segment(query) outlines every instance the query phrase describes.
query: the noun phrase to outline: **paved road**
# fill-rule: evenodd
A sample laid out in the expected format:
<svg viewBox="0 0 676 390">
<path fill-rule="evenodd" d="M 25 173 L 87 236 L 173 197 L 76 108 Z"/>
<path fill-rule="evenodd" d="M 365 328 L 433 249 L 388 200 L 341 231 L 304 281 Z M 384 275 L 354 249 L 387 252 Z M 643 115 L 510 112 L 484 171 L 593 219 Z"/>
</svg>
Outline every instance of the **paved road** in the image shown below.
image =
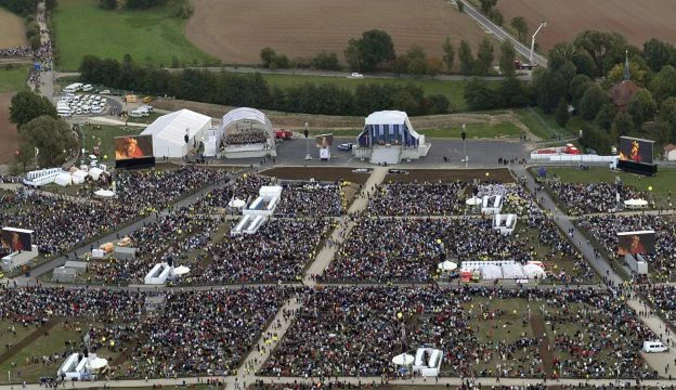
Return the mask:
<svg viewBox="0 0 676 390">
<path fill-rule="evenodd" d="M 530 57 L 530 46 L 526 46 L 508 32 L 495 24 L 471 5 L 468 1 L 465 1 L 464 12 L 472 18 L 485 29 L 495 35 L 501 41 L 507 40 L 511 41 L 514 46 L 516 51 L 522 56 L 527 59 Z M 546 57 L 534 52 L 533 61 L 538 64 L 545 67 L 547 66 L 547 61 Z"/>
<path fill-rule="evenodd" d="M 221 67 L 199 67 L 177 68 L 166 68 L 171 72 L 177 72 L 186 69 L 193 69 L 206 70 L 212 72 L 219 72 L 223 71 L 242 74 L 257 73 L 271 75 L 303 76 L 326 77 L 347 78 L 348 72 L 344 71 L 327 71 L 307 69 L 277 69 L 275 70 L 255 67 L 239 66 L 237 67 L 227 66 Z M 364 74 L 363 80 L 374 79 L 408 79 L 415 80 L 420 79 L 420 76 L 415 77 L 410 75 L 399 75 L 392 73 L 384 72 Z M 452 81 L 466 81 L 471 79 L 476 76 L 450 75 L 438 75 L 432 77 L 428 76 L 424 77 L 425 80 Z M 531 81 L 531 71 L 522 71 L 516 78 L 525 81 Z M 79 76 L 79 72 L 60 72 L 55 75 L 56 79 L 63 77 Z M 499 81 L 504 79 L 504 76 L 485 76 L 478 78 L 489 81 Z"/>
</svg>

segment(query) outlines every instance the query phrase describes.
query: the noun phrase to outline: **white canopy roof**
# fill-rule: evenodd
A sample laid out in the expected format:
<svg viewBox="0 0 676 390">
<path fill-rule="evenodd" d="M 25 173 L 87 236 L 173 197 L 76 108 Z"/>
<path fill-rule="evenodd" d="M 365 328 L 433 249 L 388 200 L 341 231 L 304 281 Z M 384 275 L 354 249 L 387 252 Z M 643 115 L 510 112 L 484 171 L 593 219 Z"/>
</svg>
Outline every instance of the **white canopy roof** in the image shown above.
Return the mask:
<svg viewBox="0 0 676 390">
<path fill-rule="evenodd" d="M 272 134 L 272 124 L 269 118 L 263 113 L 257 109 L 246 107 L 242 107 L 231 110 L 223 116 L 219 130 L 222 131 L 234 124 L 241 121 L 250 122 L 252 121 L 260 125 L 267 134 Z"/>
<path fill-rule="evenodd" d="M 159 117 L 140 134 L 143 135 L 152 135 L 154 140 L 159 139 L 163 139 L 181 145 L 185 143 L 184 138 L 187 129 L 190 138 L 192 139 L 196 133 L 205 127 L 211 126 L 211 118 L 209 117 L 187 109 L 184 109 Z"/>
<path fill-rule="evenodd" d="M 366 125 L 384 124 L 401 124 L 405 123 L 408 118 L 407 114 L 403 111 L 391 110 L 387 110 L 385 111 L 379 111 L 371 113 L 366 119 L 365 122 Z"/>
<path fill-rule="evenodd" d="M 414 362 L 415 358 L 414 356 L 409 354 L 403 353 L 404 354 L 397 355 L 393 357 L 392 362 L 394 364 L 400 366 L 410 365 Z"/>
</svg>

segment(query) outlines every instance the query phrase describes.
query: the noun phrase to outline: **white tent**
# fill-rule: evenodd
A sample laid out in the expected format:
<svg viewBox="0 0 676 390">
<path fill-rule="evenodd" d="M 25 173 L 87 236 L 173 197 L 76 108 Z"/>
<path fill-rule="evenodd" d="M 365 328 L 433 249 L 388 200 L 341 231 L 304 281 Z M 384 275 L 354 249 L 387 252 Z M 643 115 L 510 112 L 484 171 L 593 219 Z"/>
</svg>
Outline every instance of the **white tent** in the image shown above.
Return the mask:
<svg viewBox="0 0 676 390">
<path fill-rule="evenodd" d="M 645 207 L 649 204 L 646 200 L 642 199 L 630 199 L 625 201 L 624 202 L 625 206 L 629 208 L 638 208 Z"/>
<path fill-rule="evenodd" d="M 532 279 L 536 279 L 534 278 L 540 279 L 545 277 L 546 275 L 545 271 L 539 266 L 535 264 L 530 263 L 523 266 L 523 272 L 527 278 Z"/>
<path fill-rule="evenodd" d="M 500 266 L 492 264 L 485 264 L 481 269 L 481 273 L 482 279 L 487 280 L 501 279 L 503 276 L 502 268 Z"/>
<path fill-rule="evenodd" d="M 95 181 L 98 181 L 101 175 L 104 171 L 101 169 L 97 167 L 94 167 L 90 169 L 88 173 L 91 178 Z"/>
<path fill-rule="evenodd" d="M 198 143 L 205 140 L 207 131 L 211 126 L 211 118 L 207 116 L 185 109 L 178 111 L 159 117 L 140 134 L 143 135 L 151 135 L 153 140 L 153 155 L 158 158 L 164 157 L 177 158 L 183 158 L 193 147 L 195 139 Z M 189 140 L 186 145 L 185 138 L 187 132 Z"/>
<path fill-rule="evenodd" d="M 72 184 L 72 177 L 70 173 L 66 172 L 63 172 L 58 174 L 54 180 L 55 183 L 61 186 L 67 186 Z"/>
<path fill-rule="evenodd" d="M 96 196 L 108 198 L 115 196 L 115 192 L 108 190 L 100 189 L 94 192 L 94 193 Z"/>
<path fill-rule="evenodd" d="M 504 279 L 522 279 L 526 277 L 526 276 L 521 265 L 517 263 L 506 263 L 502 265 L 502 270 Z"/>
<path fill-rule="evenodd" d="M 437 268 L 443 271 L 452 271 L 457 269 L 458 267 L 459 266 L 455 263 L 447 260 L 446 261 L 439 263 Z"/>
<path fill-rule="evenodd" d="M 247 203 L 243 200 L 238 198 L 233 198 L 228 204 L 229 207 L 234 208 L 240 209 L 244 207 L 246 204 Z"/>
<path fill-rule="evenodd" d="M 73 184 L 82 184 L 86 181 L 85 180 L 88 175 L 88 173 L 82 170 L 77 170 L 71 174 Z"/>
<path fill-rule="evenodd" d="M 93 358 L 89 364 L 91 370 L 98 370 L 107 366 L 109 362 L 105 359 L 101 358 L 96 357 L 98 358 Z"/>
<path fill-rule="evenodd" d="M 415 357 L 412 355 L 404 353 L 402 353 L 402 354 L 394 356 L 392 360 L 392 363 L 398 366 L 407 366 L 413 364 Z"/>
<path fill-rule="evenodd" d="M 190 268 L 182 265 L 181 266 L 175 267 L 173 270 L 173 274 L 176 275 L 182 275 L 186 274 L 190 272 Z"/>
<path fill-rule="evenodd" d="M 471 197 L 473 198 L 468 198 L 465 203 L 469 206 L 477 206 L 481 205 L 482 201 L 481 198 L 475 197 Z"/>
</svg>

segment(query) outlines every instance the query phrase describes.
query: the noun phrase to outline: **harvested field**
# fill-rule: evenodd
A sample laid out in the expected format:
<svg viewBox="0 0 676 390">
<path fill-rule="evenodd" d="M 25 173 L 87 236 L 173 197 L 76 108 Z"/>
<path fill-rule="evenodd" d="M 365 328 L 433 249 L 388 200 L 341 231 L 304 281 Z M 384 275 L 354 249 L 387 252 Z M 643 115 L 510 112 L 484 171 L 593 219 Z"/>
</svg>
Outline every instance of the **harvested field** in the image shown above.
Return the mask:
<svg viewBox="0 0 676 390">
<path fill-rule="evenodd" d="M 25 35 L 25 30 L 24 23 L 21 17 L 1 7 L 0 8 L 0 49 L 22 46 L 26 44 L 27 42 Z"/>
<path fill-rule="evenodd" d="M 352 172 L 352 168 L 333 168 L 311 167 L 282 167 L 280 168 L 274 168 L 260 172 L 262 175 L 274 177 L 279 179 L 294 180 L 308 180 L 312 178 L 319 181 L 323 181 L 334 182 L 340 180 L 346 180 L 354 183 L 363 184 L 368 180 L 371 172 L 363 173 Z"/>
<path fill-rule="evenodd" d="M 344 62 L 343 53 L 350 39 L 360 36 L 367 29 L 383 29 L 391 35 L 398 53 L 404 52 L 415 43 L 424 48 L 429 56 L 441 58 L 442 54 L 441 46 L 446 36 L 450 36 L 454 46 L 458 47 L 460 40 L 466 39 L 475 47 L 486 34 L 466 16 L 447 3 L 439 0 L 372 0 L 367 2 L 356 0 L 333 1 L 328 0 L 195 0 L 195 12 L 185 28 L 187 38 L 199 48 L 229 64 L 260 64 L 260 50 L 268 46 L 292 59 L 300 57 L 311 58 L 322 51 L 337 53 L 340 61 Z"/>
<path fill-rule="evenodd" d="M 513 183 L 514 179 L 507 168 L 503 169 L 462 169 L 458 170 L 436 169 L 413 169 L 407 170 L 408 174 L 388 174 L 383 183 L 394 182 L 406 183 L 432 181 L 471 181 L 475 179 L 484 180 L 492 180 L 503 183 Z"/>
<path fill-rule="evenodd" d="M 20 142 L 20 137 L 15 126 L 9 122 L 9 110 L 11 99 L 14 93 L 0 93 L 0 138 L 3 142 L 0 142 L 0 164 L 5 164 L 12 161 L 14 152 L 18 149 Z"/>
<path fill-rule="evenodd" d="M 673 22 L 673 17 L 676 13 L 676 2 L 669 0 L 638 1 L 634 0 L 598 0 L 594 1 L 576 0 L 561 1 L 557 0 L 512 0 L 498 2 L 498 10 L 503 13 L 506 23 L 516 16 L 523 16 L 529 22 L 529 37 L 544 19 L 547 23 L 547 27 L 538 35 L 537 42 L 543 52 L 547 52 L 556 43 L 573 40 L 579 32 L 590 29 L 618 32 L 626 36 L 629 42 L 640 47 L 648 39 L 655 38 L 666 41 L 675 42 L 676 26 Z"/>
</svg>

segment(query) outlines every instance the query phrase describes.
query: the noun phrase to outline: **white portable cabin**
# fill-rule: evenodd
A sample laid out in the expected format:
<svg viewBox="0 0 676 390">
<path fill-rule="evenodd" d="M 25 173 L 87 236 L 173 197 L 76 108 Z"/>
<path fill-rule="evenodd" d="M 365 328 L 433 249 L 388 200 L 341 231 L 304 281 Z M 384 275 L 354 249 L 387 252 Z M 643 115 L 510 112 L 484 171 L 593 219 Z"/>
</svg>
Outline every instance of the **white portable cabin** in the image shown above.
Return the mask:
<svg viewBox="0 0 676 390">
<path fill-rule="evenodd" d="M 64 92 L 71 93 L 77 92 L 82 89 L 83 85 L 82 83 L 74 83 L 67 86 L 63 89 Z"/>
<path fill-rule="evenodd" d="M 166 281 L 170 274 L 172 269 L 167 263 L 159 263 L 155 265 L 145 277 L 144 282 L 148 285 L 162 285 L 166 283 Z"/>
<path fill-rule="evenodd" d="M 64 171 L 60 168 L 48 168 L 50 169 L 45 169 L 33 171 L 28 172 L 23 180 L 23 184 L 30 186 L 37 187 L 48 184 L 53 183 L 58 175 Z"/>
<path fill-rule="evenodd" d="M 498 214 L 494 214 L 493 221 L 493 229 L 499 232 L 504 235 L 510 235 L 514 232 L 518 218 L 516 214 Z"/>
</svg>

